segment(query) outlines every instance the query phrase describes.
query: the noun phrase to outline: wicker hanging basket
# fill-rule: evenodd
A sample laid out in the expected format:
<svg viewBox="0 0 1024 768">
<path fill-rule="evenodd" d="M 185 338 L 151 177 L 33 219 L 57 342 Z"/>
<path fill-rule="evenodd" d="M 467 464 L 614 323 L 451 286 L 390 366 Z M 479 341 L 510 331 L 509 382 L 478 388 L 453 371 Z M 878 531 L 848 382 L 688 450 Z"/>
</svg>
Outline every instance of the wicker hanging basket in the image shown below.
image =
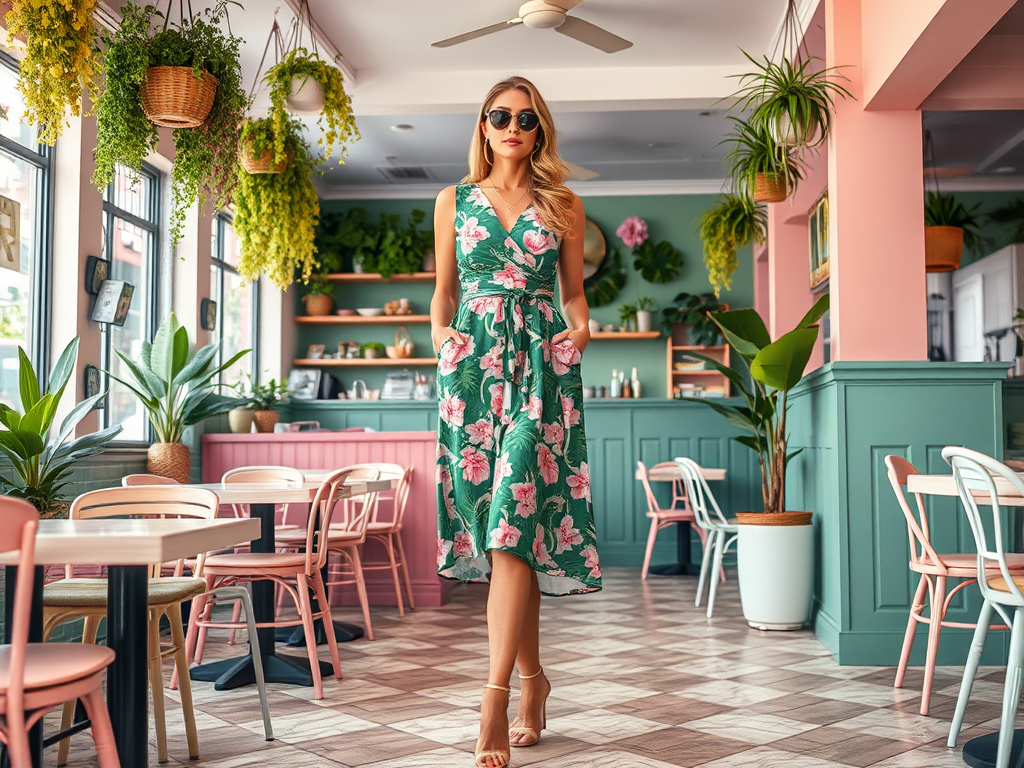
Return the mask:
<svg viewBox="0 0 1024 768">
<path fill-rule="evenodd" d="M 273 163 L 274 151 L 272 147 L 267 147 L 260 154 L 256 155 L 251 142 L 242 142 L 240 150 L 240 162 L 243 169 L 250 174 L 279 174 L 286 170 L 290 158 L 286 155 L 285 159 L 278 163 Z"/>
<path fill-rule="evenodd" d="M 190 478 L 191 460 L 188 446 L 180 443 L 155 443 L 150 446 L 147 453 L 147 473 L 173 479 L 181 483 L 188 483 Z"/>
<path fill-rule="evenodd" d="M 964 232 L 962 228 L 949 226 L 926 226 L 925 231 L 925 242 L 926 272 L 946 272 L 955 270 L 959 267 L 964 246 Z"/>
<path fill-rule="evenodd" d="M 191 67 L 156 66 L 148 69 L 140 92 L 144 113 L 153 124 L 175 128 L 193 128 L 203 124 L 212 109 L 218 81 L 212 74 L 205 72 L 202 78 L 196 78 Z"/>
<path fill-rule="evenodd" d="M 775 203 L 784 201 L 788 196 L 788 187 L 786 177 L 781 174 L 775 174 L 757 173 L 755 179 L 755 186 L 752 200 L 756 203 Z"/>
</svg>

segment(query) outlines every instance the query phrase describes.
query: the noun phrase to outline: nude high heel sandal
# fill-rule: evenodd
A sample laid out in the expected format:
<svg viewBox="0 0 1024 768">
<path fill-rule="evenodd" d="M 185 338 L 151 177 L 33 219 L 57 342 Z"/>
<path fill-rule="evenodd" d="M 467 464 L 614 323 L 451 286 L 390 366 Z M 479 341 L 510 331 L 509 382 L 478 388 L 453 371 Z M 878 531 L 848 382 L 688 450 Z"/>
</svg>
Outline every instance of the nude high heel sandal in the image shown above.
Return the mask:
<svg viewBox="0 0 1024 768">
<path fill-rule="evenodd" d="M 474 757 L 476 768 L 504 768 L 510 764 L 510 748 L 502 750 L 491 750 L 475 753 Z M 503 686 L 487 683 L 483 688 L 502 691 L 509 695 L 511 689 L 507 686 Z M 492 765 L 488 765 L 489 760 Z"/>
<path fill-rule="evenodd" d="M 515 747 L 528 747 L 536 745 L 540 739 L 540 733 L 531 728 L 521 725 L 514 724 L 509 728 L 510 743 Z M 541 709 L 541 721 L 540 730 L 546 729 L 546 705 L 547 697 L 546 695 Z M 537 673 L 527 676 L 519 675 L 519 680 L 526 680 L 533 679 L 543 674 L 543 667 Z M 527 741 L 517 742 L 511 741 L 518 737 L 525 737 Z"/>
</svg>

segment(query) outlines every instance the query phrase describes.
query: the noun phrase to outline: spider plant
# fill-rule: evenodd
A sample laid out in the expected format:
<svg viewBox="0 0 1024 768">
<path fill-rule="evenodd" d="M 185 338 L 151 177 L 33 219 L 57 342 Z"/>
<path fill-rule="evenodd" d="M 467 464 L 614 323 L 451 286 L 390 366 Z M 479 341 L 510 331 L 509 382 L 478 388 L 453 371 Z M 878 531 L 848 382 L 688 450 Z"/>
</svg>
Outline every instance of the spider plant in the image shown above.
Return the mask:
<svg viewBox="0 0 1024 768">
<path fill-rule="evenodd" d="M 803 178 L 802 168 L 793 150 L 777 142 L 765 124 L 752 121 L 744 121 L 734 117 L 729 117 L 737 126 L 737 132 L 722 143 L 733 143 L 733 150 L 725 157 L 734 192 L 751 195 L 755 187 L 758 173 L 773 179 L 783 177 L 788 195 L 793 193 L 797 182 Z"/>
</svg>

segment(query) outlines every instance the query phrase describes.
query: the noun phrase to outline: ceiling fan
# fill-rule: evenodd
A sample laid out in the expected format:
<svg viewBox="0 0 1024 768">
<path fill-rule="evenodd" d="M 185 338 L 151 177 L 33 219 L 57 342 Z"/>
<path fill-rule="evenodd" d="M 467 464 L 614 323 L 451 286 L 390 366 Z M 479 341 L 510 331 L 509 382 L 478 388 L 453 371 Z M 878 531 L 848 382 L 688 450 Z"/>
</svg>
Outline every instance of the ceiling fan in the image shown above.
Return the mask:
<svg viewBox="0 0 1024 768">
<path fill-rule="evenodd" d="M 521 5 L 517 17 L 450 38 L 432 43 L 432 47 L 445 48 L 522 24 L 535 29 L 554 29 L 560 33 L 608 53 L 612 53 L 632 47 L 632 43 L 587 21 L 568 15 L 570 11 L 585 0 L 529 0 Z"/>
</svg>

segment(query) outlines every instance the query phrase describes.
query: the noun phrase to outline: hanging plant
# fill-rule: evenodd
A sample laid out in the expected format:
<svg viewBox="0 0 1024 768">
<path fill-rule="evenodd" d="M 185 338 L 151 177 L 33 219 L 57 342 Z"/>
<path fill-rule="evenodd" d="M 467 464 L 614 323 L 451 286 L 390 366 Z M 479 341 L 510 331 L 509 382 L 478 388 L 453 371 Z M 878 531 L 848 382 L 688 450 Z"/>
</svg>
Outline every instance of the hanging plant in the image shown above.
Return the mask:
<svg viewBox="0 0 1024 768">
<path fill-rule="evenodd" d="M 316 256 L 315 235 L 320 213 L 319 199 L 310 176 L 315 169 L 306 144 L 301 134 L 301 124 L 293 118 L 284 123 L 285 137 L 275 136 L 275 140 L 283 143 L 288 162 L 283 172 L 276 174 L 249 174 L 243 170 L 238 173 L 238 183 L 232 198 L 235 208 L 234 226 L 240 239 L 241 252 L 238 270 L 243 278 L 252 281 L 264 275 L 283 290 L 297 277 L 307 283 L 314 268 L 319 266 Z M 262 131 L 269 122 L 269 118 L 247 122 L 243 130 L 243 141 L 249 132 Z"/>
<path fill-rule="evenodd" d="M 764 209 L 756 205 L 748 194 L 725 194 L 720 196 L 714 205 L 702 215 L 699 225 L 699 233 L 703 246 L 704 262 L 709 274 L 709 280 L 714 290 L 714 294 L 717 298 L 723 289 L 728 290 L 731 286 L 731 279 L 738 266 L 737 250 L 754 242 L 760 243 L 764 241 L 767 229 L 767 215 Z"/>
<path fill-rule="evenodd" d="M 98 140 L 93 181 L 102 190 L 113 178 L 117 165 L 139 172 L 145 157 L 156 150 L 159 138 L 158 127 L 147 117 L 141 94 L 153 67 L 187 67 L 199 83 L 215 77 L 217 86 L 209 113 L 200 126 L 174 129 L 175 159 L 172 175 L 172 206 L 169 229 L 172 245 L 180 240 L 186 210 L 194 203 L 213 202 L 215 208 L 224 207 L 237 181 L 240 123 L 250 101 L 242 88 L 238 58 L 241 39 L 221 31 L 219 25 L 227 19 L 227 1 L 220 0 L 212 7 L 193 17 L 183 13 L 177 26 L 166 25 L 154 35 L 151 22 L 164 16 L 152 6 L 141 7 L 129 2 L 121 8 L 122 20 L 117 30 L 104 36 L 105 85 L 98 102 Z"/>
<path fill-rule="evenodd" d="M 735 144 L 726 159 L 733 190 L 752 197 L 753 202 L 781 202 L 794 192 L 798 181 L 803 179 L 802 165 L 797 160 L 795 151 L 778 143 L 765 125 L 749 121 L 745 122 L 736 118 L 730 118 L 737 125 L 737 132 L 724 142 Z"/>
<path fill-rule="evenodd" d="M 275 133 L 271 121 L 267 120 L 253 121 L 247 119 L 243 125 L 240 146 L 240 160 L 242 168 L 250 174 L 271 173 L 280 173 L 285 170 L 288 160 L 287 156 L 279 162 L 274 162 Z"/>
<path fill-rule="evenodd" d="M 60 136 L 65 125 L 67 111 L 76 118 L 82 114 L 83 87 L 95 98 L 98 59 L 92 15 L 97 0 L 13 0 L 12 8 L 5 16 L 8 46 L 18 34 L 26 39 L 25 57 L 20 61 L 17 87 L 25 102 L 25 120 L 38 127 L 38 141 L 52 146 Z"/>
<path fill-rule="evenodd" d="M 317 143 L 322 149 L 322 156 L 327 159 L 337 147 L 340 154 L 339 162 L 343 162 L 347 153 L 348 144 L 359 138 L 359 133 L 351 107 L 351 101 L 345 90 L 341 71 L 323 60 L 315 50 L 311 53 L 305 48 L 299 47 L 288 51 L 278 63 L 268 69 L 263 81 L 270 88 L 271 110 L 270 114 L 279 137 L 284 135 L 283 126 L 288 119 L 288 102 L 290 97 L 318 85 L 323 97 L 317 121 L 321 136 Z M 278 162 L 283 158 L 284 144 L 277 143 L 275 158 Z"/>
<path fill-rule="evenodd" d="M 609 305 L 614 301 L 625 284 L 626 280 L 626 273 L 619 248 L 615 247 L 609 256 L 604 259 L 596 272 L 584 281 L 584 291 L 588 305 L 592 308 Z"/>
</svg>

